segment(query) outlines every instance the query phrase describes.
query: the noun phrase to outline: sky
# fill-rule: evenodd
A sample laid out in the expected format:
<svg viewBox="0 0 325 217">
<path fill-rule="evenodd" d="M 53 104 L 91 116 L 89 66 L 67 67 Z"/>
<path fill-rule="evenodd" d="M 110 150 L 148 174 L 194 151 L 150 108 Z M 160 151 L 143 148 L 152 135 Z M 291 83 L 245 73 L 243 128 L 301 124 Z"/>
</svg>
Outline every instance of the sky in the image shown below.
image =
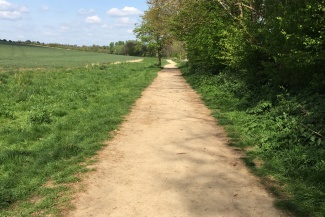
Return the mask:
<svg viewBox="0 0 325 217">
<path fill-rule="evenodd" d="M 83 45 L 107 45 L 112 42 L 131 40 L 135 39 L 133 32 L 136 23 L 140 23 L 140 17 L 147 8 L 146 0 L 0 0 L 0 39 L 16 41 L 24 41 L 28 40 L 49 43 L 56 43 L 82 46 Z"/>
</svg>

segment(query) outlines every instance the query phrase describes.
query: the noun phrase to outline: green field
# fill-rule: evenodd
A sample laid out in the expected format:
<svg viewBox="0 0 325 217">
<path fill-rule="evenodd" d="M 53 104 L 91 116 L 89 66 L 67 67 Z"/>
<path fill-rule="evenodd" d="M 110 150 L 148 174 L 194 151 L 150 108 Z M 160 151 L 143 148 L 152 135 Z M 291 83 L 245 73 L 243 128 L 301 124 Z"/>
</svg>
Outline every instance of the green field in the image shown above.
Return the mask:
<svg viewBox="0 0 325 217">
<path fill-rule="evenodd" d="M 84 65 L 81 59 L 91 56 L 95 60 L 95 56 L 102 57 L 95 62 L 109 62 L 130 58 L 120 56 L 116 59 L 111 59 L 118 57 L 109 55 L 23 46 L 10 46 L 1 44 L 1 65 L 6 58 L 5 65 L 0 72 L 0 207 L 0 216 L 44 216 L 49 214 L 53 216 L 60 216 L 61 209 L 66 209 L 71 191 L 70 184 L 79 180 L 79 175 L 86 171 L 87 160 L 103 147 L 103 142 L 111 137 L 109 132 L 115 130 L 129 111 L 131 106 L 140 95 L 144 88 L 150 84 L 159 70 L 155 65 L 155 59 L 145 59 L 142 63 L 104 64 L 85 67 L 76 65 Z M 48 56 L 49 64 L 43 59 L 38 62 L 36 57 L 40 57 L 44 54 Z M 23 62 L 15 61 L 13 56 L 19 58 Z M 15 68 L 10 66 L 10 60 L 14 63 Z M 4 53 L 3 48 L 12 54 Z M 29 64 L 28 59 L 35 61 Z M 62 67 L 49 67 L 52 65 Z M 22 70 L 21 67 L 29 67 Z M 54 56 L 50 55 L 53 50 Z M 64 58 L 65 62 L 61 63 Z"/>
<path fill-rule="evenodd" d="M 106 63 L 110 63 L 120 61 L 125 61 L 130 60 L 139 59 L 139 57 L 124 56 L 90 52 L 85 52 L 53 48 L 37 46 L 23 44 L 12 42 L 8 42 L 0 41 L 0 67 L 22 67 L 26 68 L 33 67 L 62 67 L 83 66 L 91 64 Z"/>
</svg>

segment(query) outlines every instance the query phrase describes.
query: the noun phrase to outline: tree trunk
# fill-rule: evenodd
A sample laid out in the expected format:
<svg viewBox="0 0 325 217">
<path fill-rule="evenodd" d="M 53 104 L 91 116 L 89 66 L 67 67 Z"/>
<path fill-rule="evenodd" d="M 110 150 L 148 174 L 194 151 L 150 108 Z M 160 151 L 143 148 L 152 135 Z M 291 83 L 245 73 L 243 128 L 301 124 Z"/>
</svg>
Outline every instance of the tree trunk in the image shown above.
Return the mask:
<svg viewBox="0 0 325 217">
<path fill-rule="evenodd" d="M 158 67 L 161 67 L 161 62 L 162 56 L 161 51 L 162 53 L 162 49 L 159 48 L 157 54 L 158 52 Z"/>
</svg>

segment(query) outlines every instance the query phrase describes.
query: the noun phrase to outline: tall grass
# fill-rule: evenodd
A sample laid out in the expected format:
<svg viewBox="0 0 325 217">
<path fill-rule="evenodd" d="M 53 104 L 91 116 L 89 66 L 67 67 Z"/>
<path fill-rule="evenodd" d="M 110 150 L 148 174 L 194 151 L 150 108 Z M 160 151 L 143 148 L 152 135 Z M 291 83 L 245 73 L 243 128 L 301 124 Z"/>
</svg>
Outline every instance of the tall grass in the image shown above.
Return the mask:
<svg viewBox="0 0 325 217">
<path fill-rule="evenodd" d="M 117 65 L 102 65 L 90 67 L 34 69 L 20 70 L 9 70 L 0 72 L 0 207 L 0 216 L 20 215 L 25 216 L 50 213 L 58 215 L 59 211 L 59 195 L 68 190 L 66 186 L 58 183 L 69 183 L 79 179 L 74 175 L 85 170 L 80 164 L 103 147 L 103 142 L 111 137 L 109 132 L 117 128 L 145 87 L 149 85 L 159 70 L 154 65 L 155 60 L 146 59 L 141 63 L 125 63 Z M 39 198 L 36 203 L 32 198 Z M 54 186 L 49 187 L 48 183 Z"/>
<path fill-rule="evenodd" d="M 282 87 L 275 88 L 268 83 L 260 89 L 251 89 L 238 74 L 228 71 L 220 72 L 217 76 L 200 71 L 194 72 L 185 65 L 182 70 L 185 77 L 191 85 L 202 97 L 206 104 L 212 111 L 219 123 L 223 125 L 232 139 L 230 145 L 241 147 L 247 153 L 247 157 L 243 159 L 254 173 L 262 177 L 262 181 L 269 190 L 278 198 L 276 205 L 281 208 L 301 217 L 310 216 L 325 216 L 325 141 L 324 132 L 325 117 L 324 112 L 325 96 L 312 94 L 305 89 L 298 92 L 289 92 Z"/>
</svg>

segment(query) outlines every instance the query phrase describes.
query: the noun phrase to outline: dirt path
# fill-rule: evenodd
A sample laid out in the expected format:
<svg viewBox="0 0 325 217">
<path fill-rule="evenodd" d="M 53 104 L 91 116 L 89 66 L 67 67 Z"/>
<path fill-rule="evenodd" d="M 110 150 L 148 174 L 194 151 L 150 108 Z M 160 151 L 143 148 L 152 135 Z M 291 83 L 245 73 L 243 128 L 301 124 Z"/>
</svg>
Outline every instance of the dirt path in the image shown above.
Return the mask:
<svg viewBox="0 0 325 217">
<path fill-rule="evenodd" d="M 272 206 L 272 199 L 243 165 L 240 159 L 240 155 L 226 145 L 227 139 L 222 128 L 217 126 L 209 111 L 203 104 L 196 93 L 190 88 L 174 65 L 170 64 L 164 69 L 149 87 L 145 90 L 113 140 L 109 142 L 109 146 L 100 153 L 96 169 L 85 182 L 85 191 L 78 194 L 74 202 L 76 208 L 66 216 L 105 217 L 109 216 L 130 217 L 216 217 L 222 216 L 227 217 L 235 216 L 262 217 L 285 216 Z"/>
<path fill-rule="evenodd" d="M 144 60 L 142 59 L 137 59 L 133 60 L 125 61 L 125 63 L 132 63 L 141 62 Z M 117 61 L 119 62 L 115 62 L 112 64 L 120 64 L 124 62 Z"/>
</svg>

